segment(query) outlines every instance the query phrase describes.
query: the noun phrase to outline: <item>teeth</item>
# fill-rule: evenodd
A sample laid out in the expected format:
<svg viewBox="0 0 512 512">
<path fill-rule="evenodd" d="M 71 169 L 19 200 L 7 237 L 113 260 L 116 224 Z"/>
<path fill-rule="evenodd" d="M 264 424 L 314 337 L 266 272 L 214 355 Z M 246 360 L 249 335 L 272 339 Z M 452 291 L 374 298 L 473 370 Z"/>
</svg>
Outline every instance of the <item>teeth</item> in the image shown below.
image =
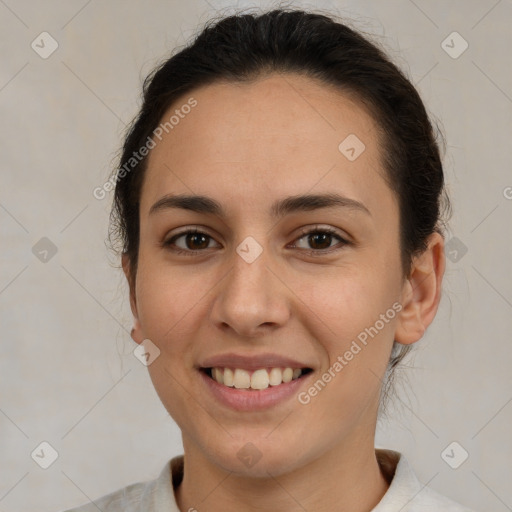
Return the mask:
<svg viewBox="0 0 512 512">
<path fill-rule="evenodd" d="M 234 387 L 237 389 L 247 389 L 260 390 L 268 388 L 270 386 L 276 386 L 283 383 L 287 383 L 300 377 L 303 371 L 298 368 L 293 369 L 289 367 L 285 368 L 274 367 L 269 370 L 265 369 L 259 369 L 252 372 L 242 369 L 220 368 L 216 367 L 211 369 L 212 378 L 219 383 L 229 387 Z"/>
<path fill-rule="evenodd" d="M 233 383 L 234 381 L 234 387 L 238 389 L 248 389 L 251 385 L 251 379 L 250 375 L 246 370 L 240 369 L 235 369 Z"/>
<path fill-rule="evenodd" d="M 290 368 L 285 368 L 283 372 L 282 378 L 284 383 L 290 382 L 292 380 L 293 374 L 293 370 Z"/>
<path fill-rule="evenodd" d="M 226 367 L 223 373 L 221 367 L 216 369 L 218 370 L 217 375 L 222 375 L 222 372 L 223 374 L 223 379 L 217 379 L 215 375 L 212 374 L 217 381 L 217 382 L 222 383 L 227 386 L 229 387 L 233 387 L 234 385 L 234 381 L 233 383 L 234 378 L 233 373 L 231 369 L 227 368 Z"/>
<path fill-rule="evenodd" d="M 268 388 L 269 384 L 269 377 L 268 373 L 265 369 L 261 369 L 254 372 L 251 377 L 250 384 L 251 389 L 264 389 Z"/>
<path fill-rule="evenodd" d="M 224 373 L 221 369 L 217 368 L 213 368 L 212 371 L 212 375 L 215 380 L 220 383 L 224 383 Z"/>
<path fill-rule="evenodd" d="M 270 372 L 269 379 L 269 381 L 270 385 L 274 386 L 278 385 L 282 383 L 282 370 L 279 368 L 272 368 Z"/>
</svg>

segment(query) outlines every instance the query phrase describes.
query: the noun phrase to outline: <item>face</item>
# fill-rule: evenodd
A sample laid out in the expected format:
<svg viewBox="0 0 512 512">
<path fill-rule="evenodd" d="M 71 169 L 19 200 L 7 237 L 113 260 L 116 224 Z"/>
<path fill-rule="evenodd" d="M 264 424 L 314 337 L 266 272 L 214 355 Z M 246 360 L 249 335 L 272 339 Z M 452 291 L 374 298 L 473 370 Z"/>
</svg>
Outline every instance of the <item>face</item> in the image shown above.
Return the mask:
<svg viewBox="0 0 512 512">
<path fill-rule="evenodd" d="M 408 288 L 400 265 L 398 198 L 385 182 L 374 121 L 356 100 L 309 78 L 292 75 L 271 75 L 249 84 L 216 83 L 194 91 L 191 95 L 198 103 L 151 149 L 140 201 L 140 242 L 136 283 L 131 292 L 136 342 L 149 339 L 161 353 L 147 368 L 161 401 L 182 430 L 185 450 L 228 470 L 250 475 L 280 474 L 339 451 L 352 449 L 365 439 L 373 439 L 380 388 L 400 318 L 398 311 Z M 239 368 L 236 379 L 239 386 L 258 369 L 284 368 L 303 369 L 301 377 L 260 390 L 239 389 L 215 382 L 203 368 Z M 208 202 L 175 205 L 170 196 L 207 196 Z M 337 203 L 320 198 L 307 202 L 299 196 L 339 196 Z M 244 455 L 262 454 L 258 464 L 245 463 Z M 189 100 L 189 96 L 172 106 L 165 120 Z M 276 379 L 287 373 L 273 372 Z"/>
</svg>

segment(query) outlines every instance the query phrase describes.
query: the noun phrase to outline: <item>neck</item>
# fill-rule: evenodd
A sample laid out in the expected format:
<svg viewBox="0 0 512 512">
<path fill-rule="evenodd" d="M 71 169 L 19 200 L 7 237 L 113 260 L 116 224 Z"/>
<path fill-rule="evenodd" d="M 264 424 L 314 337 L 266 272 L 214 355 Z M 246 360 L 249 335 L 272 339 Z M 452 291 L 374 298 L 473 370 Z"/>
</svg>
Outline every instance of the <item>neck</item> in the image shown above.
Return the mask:
<svg viewBox="0 0 512 512">
<path fill-rule="evenodd" d="M 227 471 L 214 464 L 199 451 L 195 450 L 184 439 L 184 475 L 182 483 L 175 491 L 176 499 L 179 509 L 183 511 L 193 510 L 215 512 L 234 510 L 242 510 L 250 512 L 269 510 L 280 512 L 311 510 L 322 512 L 336 510 L 340 512 L 370 512 L 383 497 L 389 486 L 379 467 L 372 438 L 363 443 L 352 443 L 348 446 L 341 444 L 302 466 L 272 477 L 272 470 L 267 471 L 268 477 L 250 477 Z"/>
</svg>

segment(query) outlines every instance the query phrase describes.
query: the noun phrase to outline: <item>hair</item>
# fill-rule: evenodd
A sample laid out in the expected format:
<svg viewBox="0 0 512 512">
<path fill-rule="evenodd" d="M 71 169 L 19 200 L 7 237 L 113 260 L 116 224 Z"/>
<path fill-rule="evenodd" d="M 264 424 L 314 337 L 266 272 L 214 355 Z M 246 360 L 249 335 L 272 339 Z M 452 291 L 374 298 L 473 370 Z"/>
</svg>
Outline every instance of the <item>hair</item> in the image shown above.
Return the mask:
<svg viewBox="0 0 512 512">
<path fill-rule="evenodd" d="M 258 14 L 236 14 L 219 19 L 210 19 L 193 41 L 172 55 L 147 76 L 143 85 L 143 102 L 139 112 L 128 129 L 122 148 L 110 220 L 109 239 L 117 242 L 129 259 L 131 280 L 136 278 L 139 243 L 139 203 L 148 156 L 139 159 L 129 172 L 119 175 L 119 171 L 149 139 L 172 104 L 199 87 L 221 81 L 235 83 L 249 82 L 273 73 L 294 73 L 311 78 L 356 98 L 375 120 L 379 133 L 379 144 L 384 176 L 398 198 L 401 260 L 404 277 L 410 274 L 413 257 L 426 249 L 428 238 L 434 231 L 443 235 L 441 210 L 443 203 L 449 211 L 449 202 L 444 189 L 443 169 L 436 135 L 423 103 L 415 87 L 381 49 L 354 29 L 326 15 L 301 10 L 281 8 Z M 412 345 L 400 345 L 395 340 L 389 362 L 383 394 L 387 397 L 395 369 L 410 350 Z"/>
</svg>

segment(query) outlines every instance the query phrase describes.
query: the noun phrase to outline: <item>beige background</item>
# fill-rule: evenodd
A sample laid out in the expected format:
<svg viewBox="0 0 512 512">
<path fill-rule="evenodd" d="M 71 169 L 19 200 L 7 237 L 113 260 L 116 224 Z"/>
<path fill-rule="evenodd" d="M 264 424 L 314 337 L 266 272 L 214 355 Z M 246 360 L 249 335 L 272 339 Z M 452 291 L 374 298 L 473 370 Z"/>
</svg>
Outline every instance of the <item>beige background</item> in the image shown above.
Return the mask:
<svg viewBox="0 0 512 512">
<path fill-rule="evenodd" d="M 81 504 L 133 482 L 156 477 L 166 460 L 182 451 L 179 431 L 155 395 L 145 367 L 131 354 L 136 345 L 130 340 L 131 317 L 124 283 L 116 261 L 104 245 L 111 196 L 100 202 L 91 191 L 102 184 L 113 166 L 123 130 L 138 108 L 142 78 L 177 44 L 183 44 L 216 9 L 236 4 L 212 0 L 168 1 L 1 1 L 0 6 L 1 53 L 0 86 L 1 132 L 1 179 L 0 198 L 1 248 L 0 293 L 2 352 L 0 360 L 0 511 L 56 511 Z M 392 419 L 378 426 L 377 445 L 404 451 L 424 483 L 477 510 L 512 511 L 511 465 L 512 384 L 511 380 L 512 280 L 510 266 L 512 259 L 512 184 L 510 138 L 512 131 L 512 76 L 510 63 L 512 4 L 510 0 L 407 1 L 337 1 L 314 4 L 352 18 L 354 27 L 375 34 L 417 85 L 431 113 L 441 120 L 447 139 L 446 172 L 455 212 L 447 239 L 454 236 L 467 247 L 467 253 L 448 264 L 442 304 L 438 317 L 417 347 Z M 47 470 L 41 469 L 30 456 L 43 440 L 49 442 L 60 456 Z M 448 466 L 440 455 L 453 440 L 469 452 L 469 458 L 456 470 Z M 457 60 L 446 54 L 440 43 L 456 30 L 470 46 Z M 30 45 L 43 30 L 50 33 L 60 46 L 45 60 Z M 42 262 L 31 250 L 42 237 L 50 239 L 58 251 Z"/>
</svg>

